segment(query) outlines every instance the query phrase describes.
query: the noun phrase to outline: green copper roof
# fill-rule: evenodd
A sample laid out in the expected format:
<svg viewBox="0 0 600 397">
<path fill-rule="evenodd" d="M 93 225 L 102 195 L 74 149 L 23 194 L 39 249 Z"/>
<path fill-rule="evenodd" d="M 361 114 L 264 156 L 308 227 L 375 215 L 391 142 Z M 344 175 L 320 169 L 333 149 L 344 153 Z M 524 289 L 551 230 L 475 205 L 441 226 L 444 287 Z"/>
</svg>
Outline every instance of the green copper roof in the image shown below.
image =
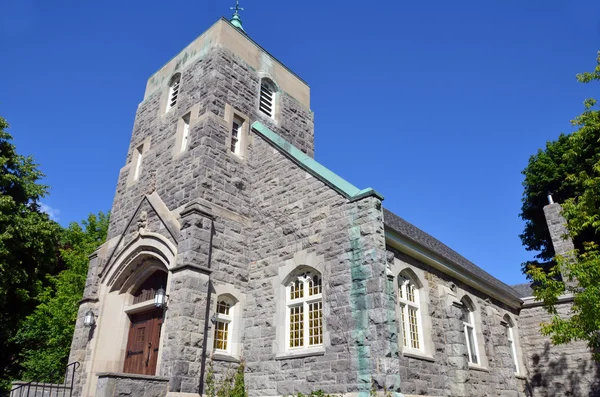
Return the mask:
<svg viewBox="0 0 600 397">
<path fill-rule="evenodd" d="M 242 25 L 242 21 L 239 14 L 240 9 L 241 11 L 245 10 L 239 6 L 239 0 L 236 0 L 236 6 L 234 7 L 229 8 L 233 10 L 234 10 L 234 14 L 230 20 L 231 24 L 242 31 L 245 32 Z"/>
<path fill-rule="evenodd" d="M 365 197 L 373 196 L 383 201 L 383 196 L 371 188 L 359 189 L 324 166 L 288 142 L 280 136 L 258 121 L 252 124 L 252 129 L 268 141 L 285 155 L 305 170 L 328 185 L 351 201 L 355 201 Z"/>
</svg>

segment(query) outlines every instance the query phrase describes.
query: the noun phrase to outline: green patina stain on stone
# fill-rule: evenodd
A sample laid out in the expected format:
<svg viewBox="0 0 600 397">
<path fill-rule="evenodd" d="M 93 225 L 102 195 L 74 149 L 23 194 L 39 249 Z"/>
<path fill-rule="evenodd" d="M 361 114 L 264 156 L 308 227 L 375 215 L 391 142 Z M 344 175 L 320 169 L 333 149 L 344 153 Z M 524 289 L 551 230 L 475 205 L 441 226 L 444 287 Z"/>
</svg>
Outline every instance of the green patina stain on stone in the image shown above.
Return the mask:
<svg viewBox="0 0 600 397">
<path fill-rule="evenodd" d="M 364 255 L 360 237 L 360 226 L 352 226 L 348 233 L 351 247 L 350 266 L 352 280 L 350 292 L 350 303 L 352 311 L 353 324 L 352 335 L 352 340 L 356 346 L 351 346 L 351 352 L 355 352 L 355 359 L 358 365 L 358 371 L 357 375 L 359 391 L 358 393 L 360 397 L 367 397 L 370 393 L 372 375 L 370 362 L 371 360 L 370 347 L 365 345 L 368 326 L 368 306 L 366 280 L 369 278 L 369 270 L 363 266 L 364 260 Z M 350 224 L 354 225 L 357 218 L 355 214 L 351 214 Z M 352 210 L 355 212 L 356 208 Z"/>
</svg>

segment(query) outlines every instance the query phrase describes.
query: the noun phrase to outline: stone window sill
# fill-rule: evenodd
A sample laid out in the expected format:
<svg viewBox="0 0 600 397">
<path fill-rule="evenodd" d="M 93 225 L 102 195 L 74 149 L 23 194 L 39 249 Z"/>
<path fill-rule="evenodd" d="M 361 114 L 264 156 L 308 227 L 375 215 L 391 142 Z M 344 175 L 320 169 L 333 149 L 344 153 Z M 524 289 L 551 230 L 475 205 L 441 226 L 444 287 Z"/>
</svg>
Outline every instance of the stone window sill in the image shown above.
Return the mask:
<svg viewBox="0 0 600 397">
<path fill-rule="evenodd" d="M 521 374 L 517 373 L 515 373 L 515 377 L 518 379 L 523 380 L 527 380 L 527 377 Z"/>
<path fill-rule="evenodd" d="M 469 363 L 468 367 L 471 371 L 472 370 L 490 373 L 489 372 L 491 371 L 489 369 L 480 365 L 474 364 Z"/>
<path fill-rule="evenodd" d="M 408 350 L 410 351 L 403 351 L 402 354 L 403 356 L 416 359 L 432 362 L 435 362 L 435 359 L 431 356 L 419 351 L 414 351 Z"/>
<path fill-rule="evenodd" d="M 302 349 L 303 350 L 289 351 L 276 355 L 275 360 L 284 360 L 289 359 L 302 358 L 314 356 L 321 356 L 325 354 L 325 347 L 318 347 L 320 348 Z"/>
<path fill-rule="evenodd" d="M 215 361 L 221 361 L 235 363 L 240 363 L 239 359 L 235 357 L 225 353 L 214 353 L 211 358 Z"/>
</svg>

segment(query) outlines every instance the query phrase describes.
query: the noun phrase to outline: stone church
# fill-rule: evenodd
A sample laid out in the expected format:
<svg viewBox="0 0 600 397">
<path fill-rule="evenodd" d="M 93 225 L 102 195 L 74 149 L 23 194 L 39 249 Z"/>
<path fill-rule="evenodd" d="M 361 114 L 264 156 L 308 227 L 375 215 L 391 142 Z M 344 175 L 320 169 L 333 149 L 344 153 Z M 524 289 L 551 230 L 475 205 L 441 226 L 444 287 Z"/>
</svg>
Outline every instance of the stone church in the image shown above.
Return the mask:
<svg viewBox="0 0 600 397">
<path fill-rule="evenodd" d="M 355 186 L 314 160 L 314 128 L 309 85 L 244 32 L 237 10 L 232 20 L 220 19 L 149 78 L 142 102 L 138 106 L 125 165 L 120 170 L 107 242 L 90 257 L 89 272 L 73 339 L 70 360 L 82 363 L 75 379 L 75 396 L 198 396 L 206 393 L 205 382 L 209 364 L 219 377 L 244 361 L 249 396 L 281 396 L 320 390 L 337 395 L 367 396 L 372 388 L 398 396 L 591 396 L 598 389 L 598 373 L 583 343 L 554 348 L 539 333 L 539 322 L 548 317 L 527 286 L 509 287 L 434 238 L 383 207 L 383 196 L 374 189 Z M 563 227 L 558 203 L 546 207 L 550 227 L 560 244 Z M 570 297 L 564 296 L 564 307 L 568 311 Z"/>
</svg>

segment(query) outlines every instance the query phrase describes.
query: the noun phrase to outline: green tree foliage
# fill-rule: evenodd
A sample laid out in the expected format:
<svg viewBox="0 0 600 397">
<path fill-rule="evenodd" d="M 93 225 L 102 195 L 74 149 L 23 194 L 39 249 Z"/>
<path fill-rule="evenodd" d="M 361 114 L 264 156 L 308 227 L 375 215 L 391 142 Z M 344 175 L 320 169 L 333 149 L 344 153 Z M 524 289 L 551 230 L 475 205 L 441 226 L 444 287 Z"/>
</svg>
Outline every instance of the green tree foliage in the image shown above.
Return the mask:
<svg viewBox="0 0 600 397">
<path fill-rule="evenodd" d="M 53 375 L 43 380 L 50 382 L 59 381 L 63 375 L 66 367 L 79 306 L 78 302 L 82 297 L 87 276 L 89 257 L 106 239 L 109 217 L 101 212 L 97 215 L 91 214 L 81 224 L 73 223 L 61 232 L 60 251 L 60 258 L 65 268 L 58 275 L 48 275 L 48 286 L 42 290 L 37 299 L 39 303 L 34 312 L 25 319 L 17 334 L 15 339 L 22 348 L 20 355 L 23 369 L 22 380 L 38 379 L 52 373 Z"/>
<path fill-rule="evenodd" d="M 553 315 L 550 322 L 542 325 L 542 332 L 550 336 L 555 344 L 567 343 L 576 340 L 586 341 L 595 355 L 595 360 L 600 360 L 600 254 L 600 111 L 594 98 L 584 101 L 585 111 L 571 122 L 578 129 L 570 135 L 561 135 L 558 141 L 548 143 L 544 151 L 540 151 L 530 159 L 528 167 L 524 171 L 525 177 L 522 216 L 526 221 L 526 228 L 521 238 L 528 249 L 541 251 L 537 258 L 544 262 L 529 262 L 525 269 L 534 282 L 534 295 L 543 302 L 548 311 Z M 549 191 L 553 192 L 556 200 L 562 203 L 569 233 L 575 244 L 575 251 L 565 256 L 555 256 L 543 215 L 544 197 Z M 555 307 L 559 296 L 567 292 L 574 294 L 574 301 L 569 318 L 560 316 Z M 587 83 L 600 80 L 600 52 L 595 71 L 577 75 L 579 82 Z"/>
<path fill-rule="evenodd" d="M 231 397 L 247 397 L 247 391 L 245 385 L 245 364 L 243 360 L 242 360 L 236 371 L 233 384 L 233 388 L 231 393 Z"/>
<path fill-rule="evenodd" d="M 16 364 L 18 348 L 11 340 L 22 320 L 33 311 L 37 302 L 35 298 L 44 286 L 45 276 L 56 272 L 57 260 L 57 246 L 60 227 L 40 210 L 40 201 L 48 192 L 48 187 L 38 182 L 43 176 L 31 157 L 19 155 L 12 141 L 12 136 L 6 131 L 8 124 L 4 118 L 0 117 L 0 388 L 10 378 L 17 375 L 18 368 Z"/>
</svg>

